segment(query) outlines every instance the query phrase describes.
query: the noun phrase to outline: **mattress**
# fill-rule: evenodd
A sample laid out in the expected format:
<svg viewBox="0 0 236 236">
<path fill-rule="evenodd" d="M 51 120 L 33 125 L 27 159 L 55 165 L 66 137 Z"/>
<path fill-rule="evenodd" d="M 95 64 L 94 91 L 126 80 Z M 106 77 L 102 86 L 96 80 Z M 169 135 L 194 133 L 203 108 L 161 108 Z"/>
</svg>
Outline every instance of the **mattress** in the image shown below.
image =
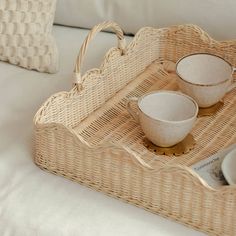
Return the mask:
<svg viewBox="0 0 236 236">
<path fill-rule="evenodd" d="M 80 47 L 88 31 L 82 29 L 59 26 L 54 26 L 54 33 L 59 47 L 60 57 L 60 71 L 56 74 L 51 75 L 23 69 L 0 61 L 0 102 L 1 106 L 0 113 L 0 236 L 69 236 L 130 235 L 169 236 L 188 235 L 195 236 L 203 234 L 158 216 L 106 196 L 63 178 L 48 173 L 38 168 L 33 161 L 33 125 L 32 120 L 35 113 L 42 103 L 52 94 L 58 91 L 71 89 L 71 77 L 76 57 Z M 108 49 L 117 43 L 114 35 L 110 33 L 100 33 L 91 45 L 83 67 L 84 71 L 97 66 Z M 132 39 L 127 36 L 127 42 Z"/>
</svg>

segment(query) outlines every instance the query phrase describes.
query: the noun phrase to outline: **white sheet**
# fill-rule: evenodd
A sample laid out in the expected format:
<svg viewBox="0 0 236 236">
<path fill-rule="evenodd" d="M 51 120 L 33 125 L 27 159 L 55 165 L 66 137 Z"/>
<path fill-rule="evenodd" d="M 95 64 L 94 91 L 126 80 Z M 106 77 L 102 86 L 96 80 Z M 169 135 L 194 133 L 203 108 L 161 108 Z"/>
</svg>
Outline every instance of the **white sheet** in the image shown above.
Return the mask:
<svg viewBox="0 0 236 236">
<path fill-rule="evenodd" d="M 0 236 L 92 236 L 107 235 L 118 236 L 122 235 L 177 236 L 188 235 L 195 236 L 203 234 L 140 209 L 111 198 L 65 179 L 40 170 L 33 162 L 32 145 L 32 122 L 33 116 L 43 101 L 54 92 L 62 90 L 68 90 L 71 86 L 70 75 L 72 71 L 76 55 L 88 31 L 63 27 L 54 27 L 54 33 L 59 45 L 61 60 L 60 72 L 55 75 L 41 74 L 37 72 L 29 71 L 4 63 L 0 63 L 0 100 L 1 104 L 0 115 Z M 108 33 L 100 33 L 91 47 L 89 58 L 90 63 L 86 63 L 85 69 L 95 66 L 108 48 L 116 44 L 115 36 Z"/>
</svg>

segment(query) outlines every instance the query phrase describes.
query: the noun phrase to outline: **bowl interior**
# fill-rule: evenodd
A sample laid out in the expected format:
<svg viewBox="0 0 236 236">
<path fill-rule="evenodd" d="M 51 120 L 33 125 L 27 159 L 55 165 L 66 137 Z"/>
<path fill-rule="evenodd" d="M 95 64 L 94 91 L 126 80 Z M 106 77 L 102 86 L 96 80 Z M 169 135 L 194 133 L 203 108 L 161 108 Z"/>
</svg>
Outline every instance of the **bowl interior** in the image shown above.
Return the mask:
<svg viewBox="0 0 236 236">
<path fill-rule="evenodd" d="M 139 103 L 139 107 L 141 110 L 143 112 L 148 116 L 152 118 L 157 120 L 168 121 L 182 121 L 190 119 L 196 116 L 197 114 L 197 110 L 198 108 L 196 104 L 192 99 L 187 96 L 182 94 L 169 91 L 165 91 L 161 92 L 156 92 L 149 94 L 142 98 L 140 102 Z"/>
<path fill-rule="evenodd" d="M 186 81 L 194 84 L 205 85 L 211 85 L 220 83 L 224 81 L 226 81 L 231 78 L 232 70 L 232 69 L 231 65 L 222 58 L 209 54 L 192 54 L 194 55 L 187 56 L 182 59 L 178 62 L 176 70 L 178 74 L 182 79 Z"/>
</svg>

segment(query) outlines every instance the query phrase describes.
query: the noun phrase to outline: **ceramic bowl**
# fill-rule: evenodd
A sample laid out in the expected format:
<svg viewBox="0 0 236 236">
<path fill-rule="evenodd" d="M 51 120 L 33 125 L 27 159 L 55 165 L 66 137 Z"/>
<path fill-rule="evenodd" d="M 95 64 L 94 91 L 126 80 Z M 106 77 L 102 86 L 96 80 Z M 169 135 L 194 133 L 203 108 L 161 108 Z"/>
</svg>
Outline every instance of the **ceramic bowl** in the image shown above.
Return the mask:
<svg viewBox="0 0 236 236">
<path fill-rule="evenodd" d="M 235 69 L 226 61 L 222 58 L 218 56 L 205 53 L 199 53 L 195 54 L 192 54 L 184 57 L 179 60 L 176 65 L 176 71 L 178 75 L 178 84 L 182 92 L 190 96 L 198 103 L 199 107 L 205 108 L 213 105 L 220 101 L 224 97 L 226 93 L 232 90 L 236 86 L 236 82 L 233 82 L 233 78 L 232 75 Z"/>
<path fill-rule="evenodd" d="M 224 176 L 227 181 L 230 185 L 235 185 L 236 187 L 236 148 L 234 149 L 226 155 L 222 163 L 221 168 Z"/>
<path fill-rule="evenodd" d="M 129 112 L 140 125 L 145 134 L 148 139 L 156 145 L 162 147 L 169 147 L 174 145 L 182 141 L 188 134 L 191 130 L 197 117 L 198 111 L 198 106 L 196 102 L 190 97 L 186 95 L 179 92 L 169 91 L 159 90 L 161 91 L 152 92 L 145 95 L 139 98 L 131 98 L 127 105 L 127 108 Z M 138 113 L 135 112 L 130 105 L 130 102 L 135 102 L 138 107 Z"/>
</svg>

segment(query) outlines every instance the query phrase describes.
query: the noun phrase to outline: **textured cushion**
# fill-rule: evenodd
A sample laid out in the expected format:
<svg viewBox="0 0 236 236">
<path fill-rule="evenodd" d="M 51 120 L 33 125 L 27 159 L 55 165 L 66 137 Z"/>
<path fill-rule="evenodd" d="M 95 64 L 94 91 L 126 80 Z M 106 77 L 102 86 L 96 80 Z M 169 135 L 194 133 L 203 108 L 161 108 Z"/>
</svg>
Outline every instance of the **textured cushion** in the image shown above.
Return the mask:
<svg viewBox="0 0 236 236">
<path fill-rule="evenodd" d="M 56 0 L 0 0 L 0 60 L 7 61 L 13 64 L 15 64 L 28 69 L 34 69 L 43 72 L 48 72 L 53 73 L 57 71 L 58 65 L 58 52 L 53 38 L 51 33 L 55 10 Z"/>
<path fill-rule="evenodd" d="M 123 28 L 126 33 L 136 33 L 138 29 L 144 26 L 165 27 L 172 25 L 187 23 L 192 23 L 198 25 L 217 39 L 231 39 L 236 38 L 236 32 L 235 28 L 236 16 L 235 12 L 236 6 L 236 1 L 234 0 L 221 1 L 217 0 L 206 0 L 202 1 L 196 0 L 164 0 L 137 0 L 66 0 L 58 0 L 55 22 L 59 24 L 79 27 L 90 28 L 95 24 L 105 20 L 114 20 Z"/>
</svg>

